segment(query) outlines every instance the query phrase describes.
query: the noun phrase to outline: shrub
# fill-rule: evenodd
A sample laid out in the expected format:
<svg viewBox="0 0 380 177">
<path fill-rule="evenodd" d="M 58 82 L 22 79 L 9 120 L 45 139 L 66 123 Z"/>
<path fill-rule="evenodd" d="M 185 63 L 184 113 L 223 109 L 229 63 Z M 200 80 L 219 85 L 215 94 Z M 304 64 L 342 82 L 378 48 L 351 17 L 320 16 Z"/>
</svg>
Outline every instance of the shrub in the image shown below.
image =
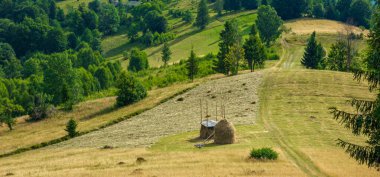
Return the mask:
<svg viewBox="0 0 380 177">
<path fill-rule="evenodd" d="M 122 72 L 118 79 L 117 84 L 117 88 L 119 89 L 117 93 L 117 103 L 116 103 L 119 107 L 131 104 L 137 102 L 141 100 L 147 96 L 147 92 L 145 88 L 136 78 L 131 75 L 127 75 L 127 73 L 126 72 Z"/>
<path fill-rule="evenodd" d="M 67 132 L 69 137 L 71 137 L 71 138 L 76 136 L 78 133 L 76 129 L 77 127 L 77 123 L 74 119 L 70 119 L 67 123 L 65 131 Z"/>
<path fill-rule="evenodd" d="M 278 157 L 278 153 L 270 148 L 262 148 L 260 149 L 252 149 L 252 151 L 250 153 L 250 158 L 252 158 L 262 160 L 276 160 Z"/>
</svg>

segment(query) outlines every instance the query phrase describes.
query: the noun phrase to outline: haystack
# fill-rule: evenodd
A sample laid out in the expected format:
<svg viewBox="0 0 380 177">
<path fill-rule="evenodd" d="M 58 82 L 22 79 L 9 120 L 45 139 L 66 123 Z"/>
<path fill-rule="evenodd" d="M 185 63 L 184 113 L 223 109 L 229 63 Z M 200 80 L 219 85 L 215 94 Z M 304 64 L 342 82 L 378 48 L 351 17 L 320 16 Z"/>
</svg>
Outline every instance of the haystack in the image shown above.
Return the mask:
<svg viewBox="0 0 380 177">
<path fill-rule="evenodd" d="M 214 128 L 217 122 L 213 120 L 204 120 L 206 121 L 202 121 L 201 125 L 200 136 L 201 139 L 208 139 L 213 137 L 214 132 Z"/>
<path fill-rule="evenodd" d="M 235 128 L 232 123 L 228 122 L 228 121 L 224 119 L 218 122 L 215 127 L 215 131 L 214 140 L 215 144 L 222 144 L 220 145 L 227 144 L 232 144 L 236 142 L 235 135 Z"/>
</svg>

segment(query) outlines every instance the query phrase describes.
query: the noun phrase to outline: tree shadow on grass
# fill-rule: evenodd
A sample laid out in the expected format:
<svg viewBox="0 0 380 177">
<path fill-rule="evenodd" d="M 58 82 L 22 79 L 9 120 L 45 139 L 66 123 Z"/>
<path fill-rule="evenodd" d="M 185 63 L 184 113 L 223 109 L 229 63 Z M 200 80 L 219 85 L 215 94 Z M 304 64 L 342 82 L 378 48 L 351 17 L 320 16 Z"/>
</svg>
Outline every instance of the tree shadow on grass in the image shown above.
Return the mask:
<svg viewBox="0 0 380 177">
<path fill-rule="evenodd" d="M 114 105 L 115 106 L 108 107 L 101 110 L 92 114 L 88 115 L 85 116 L 80 119 L 80 121 L 85 121 L 90 120 L 98 116 L 99 116 L 110 113 L 111 112 L 115 111 L 120 108 L 118 108 L 118 107 Z"/>
</svg>

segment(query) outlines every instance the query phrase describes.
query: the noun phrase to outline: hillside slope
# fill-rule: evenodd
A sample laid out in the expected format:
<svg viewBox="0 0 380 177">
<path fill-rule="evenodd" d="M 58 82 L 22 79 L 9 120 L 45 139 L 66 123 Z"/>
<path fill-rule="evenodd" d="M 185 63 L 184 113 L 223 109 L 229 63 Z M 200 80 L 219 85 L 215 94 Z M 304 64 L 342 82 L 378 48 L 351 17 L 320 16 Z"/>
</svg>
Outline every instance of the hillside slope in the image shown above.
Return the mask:
<svg viewBox="0 0 380 177">
<path fill-rule="evenodd" d="M 262 76 L 261 72 L 247 74 L 210 81 L 195 88 L 190 91 L 152 109 L 121 123 L 115 125 L 102 130 L 91 133 L 68 141 L 57 145 L 62 147 L 99 147 L 107 145 L 118 147 L 133 147 L 150 145 L 156 142 L 161 138 L 165 136 L 172 135 L 184 132 L 197 130 L 199 128 L 200 116 L 200 101 L 202 100 L 204 105 L 203 110 L 203 115 L 206 115 L 206 108 L 208 105 L 208 114 L 215 120 L 216 110 L 216 104 L 218 104 L 218 115 L 221 120 L 220 106 L 223 102 L 225 105 L 226 116 L 236 125 L 251 125 L 255 123 L 258 101 L 258 90 Z M 177 101 L 180 97 L 184 101 Z"/>
</svg>

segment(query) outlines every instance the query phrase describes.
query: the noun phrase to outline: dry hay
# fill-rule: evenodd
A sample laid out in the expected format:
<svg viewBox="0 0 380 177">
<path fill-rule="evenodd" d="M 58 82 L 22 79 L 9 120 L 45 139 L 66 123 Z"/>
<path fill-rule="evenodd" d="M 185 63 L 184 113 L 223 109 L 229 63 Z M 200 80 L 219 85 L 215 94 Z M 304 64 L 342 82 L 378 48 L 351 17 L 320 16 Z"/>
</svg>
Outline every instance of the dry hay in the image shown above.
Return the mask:
<svg viewBox="0 0 380 177">
<path fill-rule="evenodd" d="M 119 123 L 101 130 L 90 133 L 53 146 L 51 147 L 100 147 L 106 145 L 122 148 L 127 147 L 144 147 L 149 146 L 165 136 L 172 135 L 189 131 L 195 131 L 200 129 L 199 124 L 200 110 L 199 103 L 201 98 L 209 103 L 209 115 L 215 116 L 215 101 L 220 108 L 221 100 L 224 100 L 226 113 L 226 117 L 236 125 L 251 125 L 255 123 L 256 115 L 260 101 L 257 93 L 262 79 L 263 74 L 260 70 L 259 72 L 250 73 L 246 74 L 214 80 L 204 83 L 188 92 L 178 96 L 150 110 Z M 236 87 L 246 83 L 247 90 L 241 87 Z M 206 95 L 216 95 L 215 100 Z M 182 97 L 184 101 L 176 101 Z M 257 104 L 251 104 L 254 100 Z M 220 115 L 220 109 L 218 111 Z"/>
<path fill-rule="evenodd" d="M 285 24 L 286 27 L 291 29 L 291 32 L 298 34 L 310 34 L 315 31 L 318 33 L 333 34 L 343 32 L 345 31 L 346 26 L 344 23 L 331 20 L 319 19 L 309 19 L 305 18 L 307 19 L 299 19 L 290 21 Z M 352 26 L 352 31 L 356 34 L 364 33 L 362 34 L 368 34 L 368 30 L 361 30 L 360 28 Z"/>
<path fill-rule="evenodd" d="M 201 124 L 200 137 L 201 139 L 205 139 L 210 138 L 210 137 L 214 132 L 214 128 L 208 128 L 202 125 Z"/>
<path fill-rule="evenodd" d="M 235 128 L 232 123 L 228 122 L 226 119 L 222 119 L 224 120 L 219 121 L 217 125 L 215 127 L 214 143 L 217 144 L 223 145 L 224 144 L 232 144 L 236 142 L 236 132 Z"/>
</svg>

